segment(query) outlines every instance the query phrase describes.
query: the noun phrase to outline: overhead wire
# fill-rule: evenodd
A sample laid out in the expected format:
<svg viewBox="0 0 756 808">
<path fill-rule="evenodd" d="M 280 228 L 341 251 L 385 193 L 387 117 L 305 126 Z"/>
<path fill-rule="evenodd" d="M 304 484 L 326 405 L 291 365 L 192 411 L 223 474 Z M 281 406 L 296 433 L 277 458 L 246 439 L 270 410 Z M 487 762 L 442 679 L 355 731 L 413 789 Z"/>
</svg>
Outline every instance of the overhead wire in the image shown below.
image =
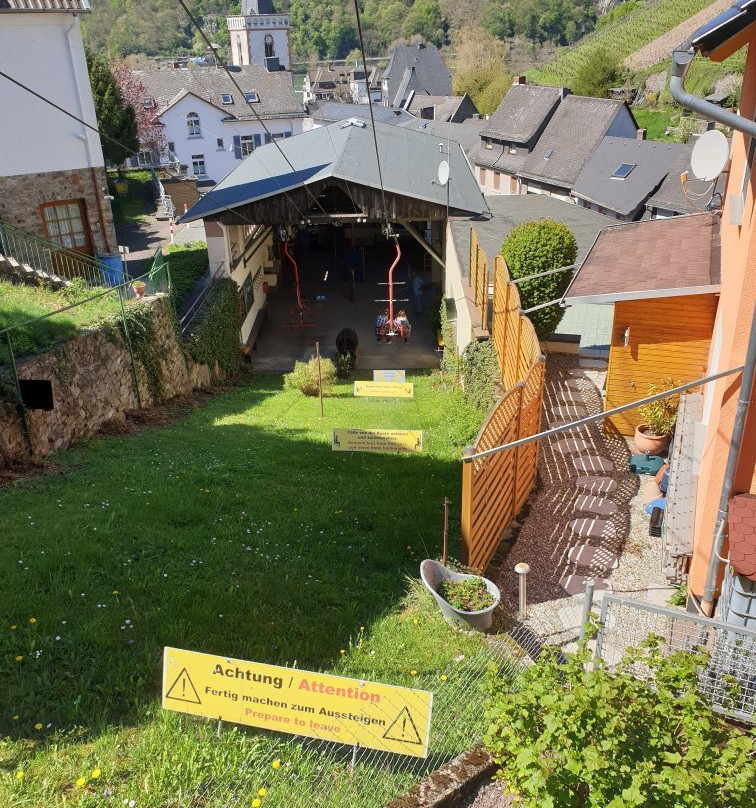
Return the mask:
<svg viewBox="0 0 756 808">
<path fill-rule="evenodd" d="M 388 212 L 386 202 L 385 190 L 383 181 L 381 165 L 373 107 L 372 103 L 369 102 L 370 117 L 373 135 L 379 180 L 381 192 L 383 209 L 383 214 L 386 226 L 387 236 L 391 231 L 391 226 L 388 219 Z M 366 60 L 364 40 L 362 31 L 360 10 L 358 0 L 354 0 L 354 9 L 355 9 L 360 49 L 363 65 L 366 66 Z"/>
<path fill-rule="evenodd" d="M 246 97 L 238 83 L 228 68 L 227 64 L 219 56 L 217 49 L 209 39 L 207 35 L 187 6 L 184 0 L 178 0 L 185 13 L 212 53 L 216 60 L 247 104 L 264 130 L 271 138 L 271 143 L 276 146 L 280 154 L 293 173 L 297 172 L 278 142 L 272 138 L 272 134 L 252 103 Z M 324 215 L 329 216 L 305 181 L 300 181 L 301 186 Z"/>
<path fill-rule="evenodd" d="M 119 146 L 130 156 L 136 156 L 139 152 L 130 147 L 96 127 L 40 94 L 20 81 L 0 70 L 0 76 L 62 113 L 76 121 L 86 128 L 94 132 L 100 137 Z M 246 224 L 254 225 L 258 224 L 232 208 L 228 207 L 215 196 L 211 190 L 203 194 L 214 201 L 223 209 L 234 215 Z"/>
<path fill-rule="evenodd" d="M 305 214 L 299 206 L 281 185 L 277 178 L 263 161 L 256 155 L 258 162 L 284 195 L 287 200 L 294 208 L 301 219 Z M 134 0 L 146 16 L 151 19 L 156 30 L 159 30 L 159 25 L 151 10 L 145 7 L 140 0 Z M 212 95 L 200 79 L 198 72 L 192 70 L 192 76 L 204 91 L 209 101 L 212 97 Z M 239 120 L 237 116 L 232 116 L 229 122 L 235 132 L 241 138 L 242 134 L 236 126 L 234 122 Z M 201 129 L 219 139 L 219 134 L 205 126 L 201 126 Z M 266 134 L 269 136 L 271 144 L 275 142 L 273 135 L 267 127 L 263 124 Z M 248 106 L 252 103 L 247 101 L 245 93 L 241 89 L 238 84 L 234 82 Z M 250 156 L 258 149 L 256 148 L 246 156 Z M 262 123 L 262 119 L 258 116 L 258 120 Z M 253 112 L 258 112 L 252 107 Z"/>
</svg>

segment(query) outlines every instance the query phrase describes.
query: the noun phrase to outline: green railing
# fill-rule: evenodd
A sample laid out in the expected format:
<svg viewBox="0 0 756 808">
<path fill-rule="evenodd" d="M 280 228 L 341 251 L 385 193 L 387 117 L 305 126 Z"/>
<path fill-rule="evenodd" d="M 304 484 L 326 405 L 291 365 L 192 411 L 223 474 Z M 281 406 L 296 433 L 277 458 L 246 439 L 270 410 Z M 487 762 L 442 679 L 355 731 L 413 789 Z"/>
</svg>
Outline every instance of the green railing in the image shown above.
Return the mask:
<svg viewBox="0 0 756 808">
<path fill-rule="evenodd" d="M 0 394 L 5 386 L 6 394 L 10 392 L 15 400 L 29 450 L 33 455 L 33 448 L 26 408 L 24 404 L 18 372 L 18 366 L 13 344 L 13 332 L 26 328 L 36 323 L 50 319 L 109 295 L 118 295 L 119 301 L 120 317 L 130 357 L 132 379 L 136 400 L 141 409 L 142 403 L 137 378 L 135 361 L 124 308 L 124 301 L 134 300 L 141 297 L 147 288 L 148 293 L 163 292 L 170 293 L 171 283 L 169 264 L 159 247 L 154 257 L 150 270 L 136 278 L 132 278 L 111 288 L 102 288 L 86 298 L 43 315 L 25 320 L 0 329 Z M 54 345 L 49 345 L 43 350 L 47 350 Z"/>
<path fill-rule="evenodd" d="M 0 220 L 0 252 L 7 258 L 11 258 L 51 277 L 56 277 L 69 281 L 82 277 L 89 285 L 112 285 L 114 277 L 118 275 L 108 265 L 94 258 L 67 248 L 57 243 L 20 229 Z"/>
</svg>

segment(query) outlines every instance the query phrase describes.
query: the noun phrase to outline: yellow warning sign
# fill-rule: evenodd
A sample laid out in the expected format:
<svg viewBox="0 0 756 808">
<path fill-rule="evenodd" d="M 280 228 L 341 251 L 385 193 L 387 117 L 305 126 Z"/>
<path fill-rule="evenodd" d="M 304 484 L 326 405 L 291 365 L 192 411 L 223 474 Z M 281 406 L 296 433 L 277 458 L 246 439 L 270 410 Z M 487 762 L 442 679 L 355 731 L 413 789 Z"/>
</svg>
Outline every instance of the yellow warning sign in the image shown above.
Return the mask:
<svg viewBox="0 0 756 808">
<path fill-rule="evenodd" d="M 228 658 L 166 647 L 164 653 L 162 705 L 165 709 L 287 733 L 419 757 L 427 756 L 433 693 L 429 692 Z"/>
<path fill-rule="evenodd" d="M 373 369 L 373 382 L 403 383 L 406 382 L 406 371 L 402 369 L 392 370 Z"/>
<path fill-rule="evenodd" d="M 359 396 L 409 398 L 413 397 L 414 383 L 372 381 L 354 381 L 354 395 Z"/>
<path fill-rule="evenodd" d="M 332 450 L 337 451 L 384 452 L 418 453 L 422 452 L 422 430 L 334 429 L 332 440 Z"/>
</svg>

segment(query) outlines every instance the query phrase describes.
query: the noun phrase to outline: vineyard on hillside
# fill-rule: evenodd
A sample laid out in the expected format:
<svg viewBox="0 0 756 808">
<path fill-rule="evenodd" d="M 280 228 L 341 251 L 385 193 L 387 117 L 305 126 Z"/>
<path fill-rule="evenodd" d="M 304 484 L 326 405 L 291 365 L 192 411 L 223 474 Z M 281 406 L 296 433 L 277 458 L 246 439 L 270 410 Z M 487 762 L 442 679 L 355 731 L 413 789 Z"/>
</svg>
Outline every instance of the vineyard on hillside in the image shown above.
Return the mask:
<svg viewBox="0 0 756 808">
<path fill-rule="evenodd" d="M 590 55 L 598 49 L 606 49 L 620 60 L 624 59 L 694 15 L 712 5 L 712 0 L 648 0 L 642 7 L 610 24 L 602 27 L 584 37 L 576 45 L 561 49 L 553 60 L 531 74 L 534 80 L 550 84 L 569 85 Z"/>
</svg>

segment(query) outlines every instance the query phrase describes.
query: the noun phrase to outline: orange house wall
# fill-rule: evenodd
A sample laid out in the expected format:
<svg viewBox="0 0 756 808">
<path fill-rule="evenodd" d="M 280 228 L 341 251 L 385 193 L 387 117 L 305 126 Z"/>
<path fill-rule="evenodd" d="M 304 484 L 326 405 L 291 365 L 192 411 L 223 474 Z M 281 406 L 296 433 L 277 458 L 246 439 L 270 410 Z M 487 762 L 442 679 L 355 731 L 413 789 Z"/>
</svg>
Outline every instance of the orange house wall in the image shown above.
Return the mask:
<svg viewBox="0 0 756 808">
<path fill-rule="evenodd" d="M 650 384 L 659 385 L 662 380 L 670 378 L 675 382 L 689 382 L 706 375 L 711 338 L 717 306 L 717 295 L 707 294 L 618 302 L 614 304 L 614 320 L 606 387 L 605 409 L 617 407 L 647 396 Z M 607 419 L 622 435 L 633 435 L 636 426 L 642 421 L 636 408 Z M 630 328 L 628 347 L 624 346 L 625 329 Z"/>
<path fill-rule="evenodd" d="M 756 181 L 756 164 L 753 169 L 746 197 L 742 225 L 729 225 L 730 195 L 740 197 L 749 138 L 735 131 L 722 222 L 722 282 L 718 316 L 721 323 L 721 349 L 718 358 L 712 353 L 709 363 L 711 372 L 737 366 L 744 362 L 756 299 L 756 222 L 754 202 L 754 185 Z M 690 590 L 699 597 L 703 593 L 715 524 L 740 387 L 741 374 L 716 381 L 711 402 L 697 492 L 694 546 L 689 581 Z M 735 478 L 733 493 L 756 493 L 756 478 L 754 471 L 756 456 L 756 406 L 751 406 Z M 756 112 L 756 42 L 748 52 L 739 114 L 753 121 Z"/>
</svg>

